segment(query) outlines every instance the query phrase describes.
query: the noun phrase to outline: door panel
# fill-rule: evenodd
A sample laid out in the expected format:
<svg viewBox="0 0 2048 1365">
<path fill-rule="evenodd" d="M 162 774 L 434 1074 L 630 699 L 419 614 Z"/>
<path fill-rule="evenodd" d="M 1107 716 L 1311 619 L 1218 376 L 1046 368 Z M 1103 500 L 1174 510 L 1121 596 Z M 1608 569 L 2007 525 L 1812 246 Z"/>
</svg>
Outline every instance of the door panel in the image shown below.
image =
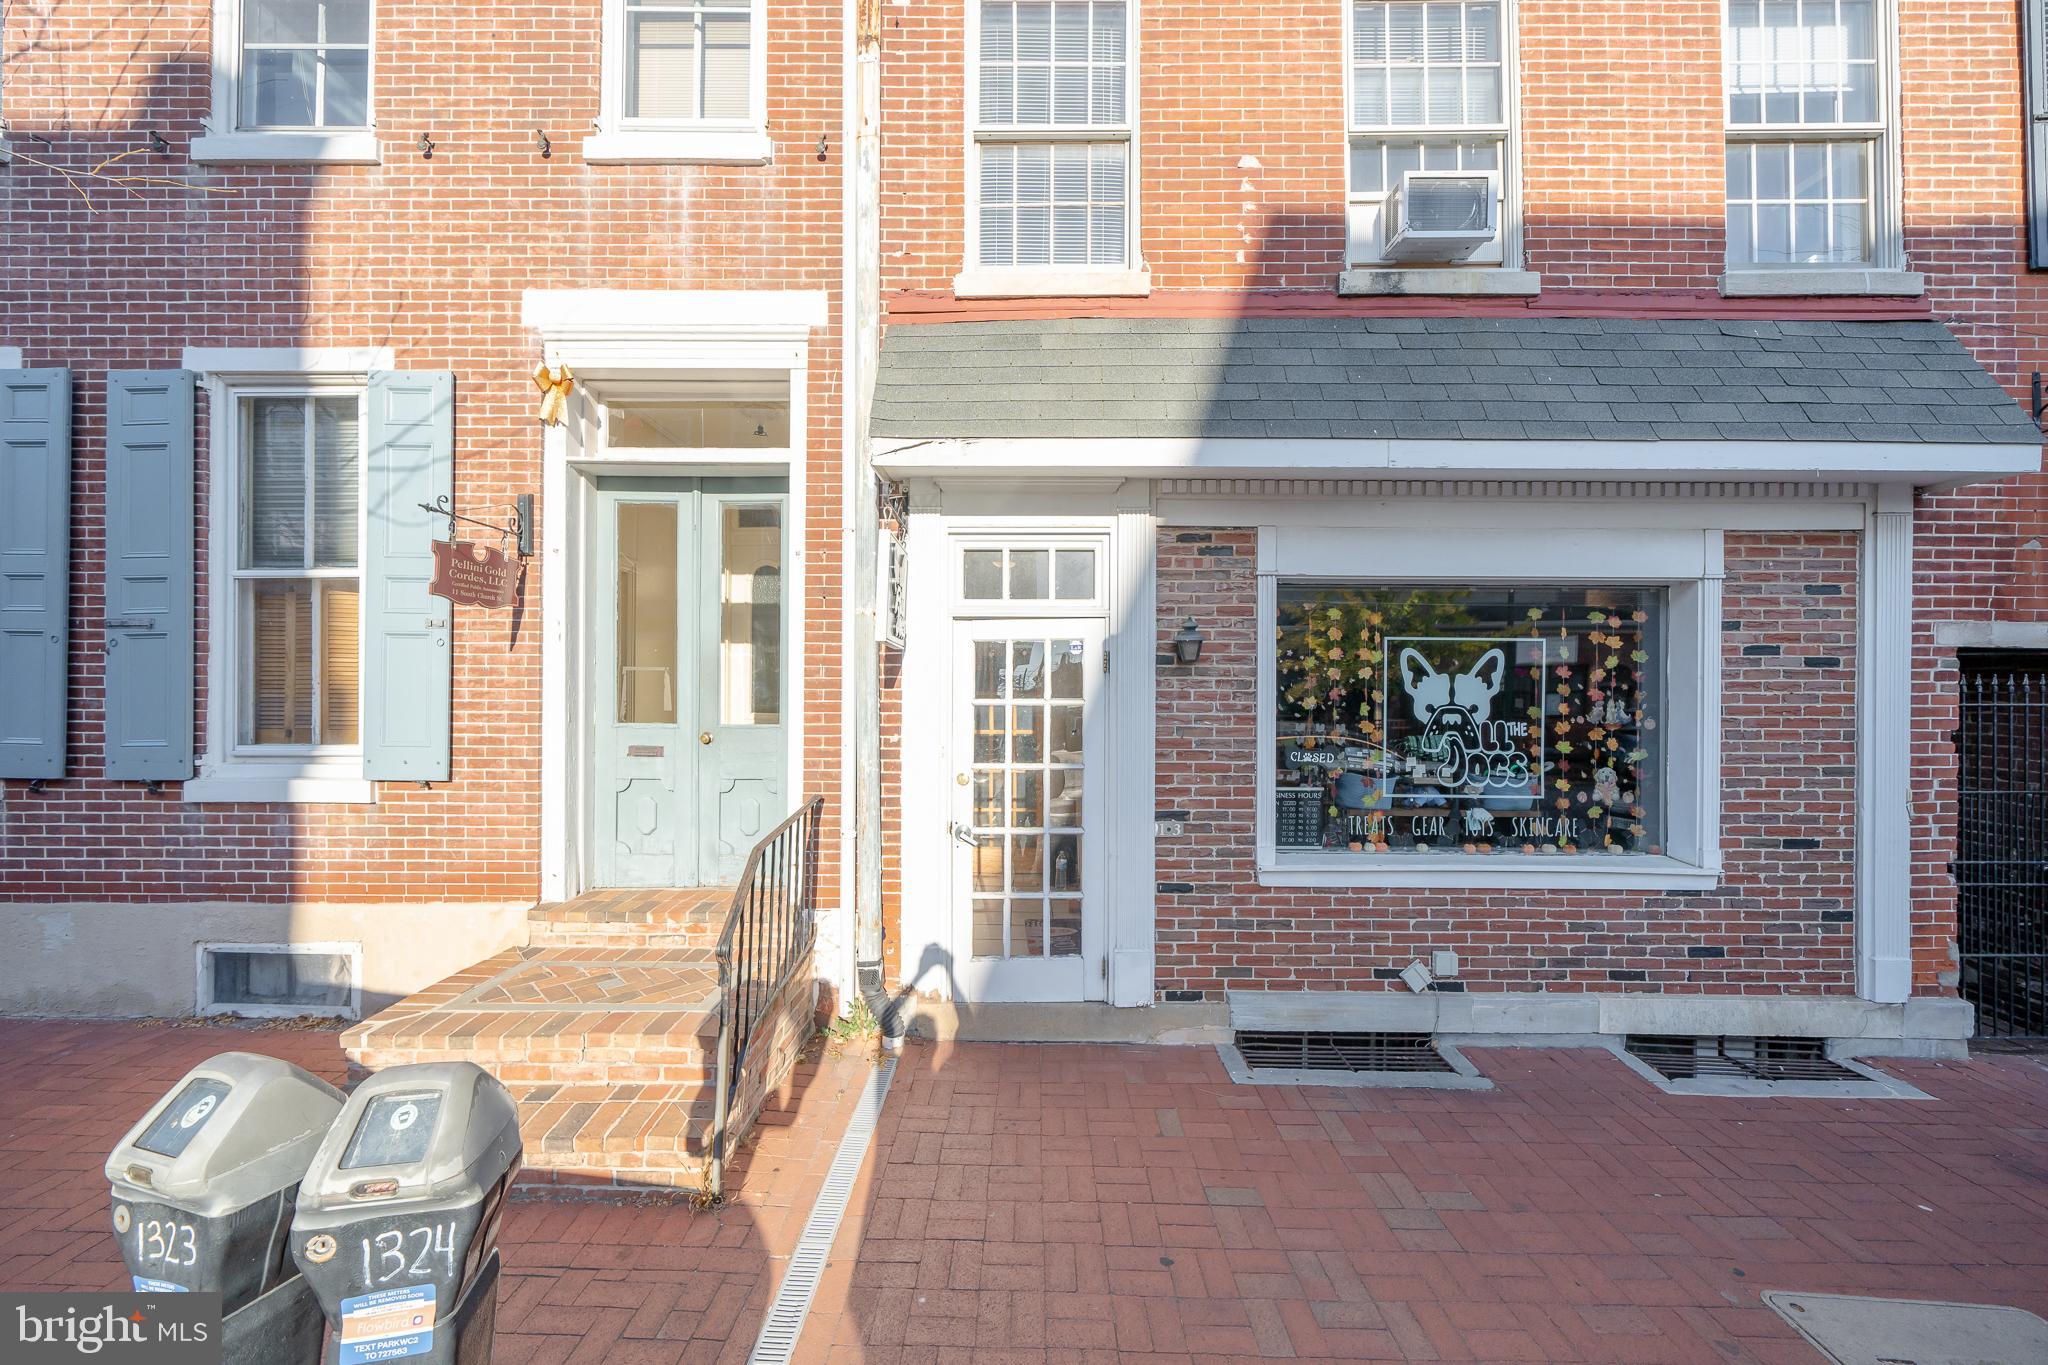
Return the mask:
<svg viewBox="0 0 2048 1365">
<path fill-rule="evenodd" d="M 1084 801 L 1087 771 L 1102 755 L 1101 624 L 1095 621 L 958 622 L 955 641 L 954 738 L 956 814 L 950 831 L 955 865 L 954 911 L 958 985 L 964 998 L 977 1001 L 1106 999 L 1102 969 L 1106 942 L 1098 911 L 1104 852 L 1088 821 L 1104 816 Z"/>
<path fill-rule="evenodd" d="M 596 501 L 598 560 L 593 585 L 600 640 L 597 735 L 597 882 L 607 886 L 671 886 L 692 884 L 696 876 L 694 843 L 679 837 L 690 814 L 676 798 L 689 756 L 684 752 L 682 720 L 692 708 L 692 678 L 683 665 L 682 647 L 691 606 L 683 589 L 682 565 L 690 547 L 688 494 L 636 493 L 600 496 Z"/>
<path fill-rule="evenodd" d="M 756 840 L 787 814 L 792 804 L 786 789 L 784 571 L 784 502 L 781 496 L 717 491 L 702 498 L 704 631 L 700 641 L 704 722 L 698 738 L 700 807 L 712 816 L 703 822 L 702 859 L 706 874 L 721 885 L 736 881 Z"/>
<path fill-rule="evenodd" d="M 757 838 L 788 814 L 782 581 L 785 551 L 783 492 L 754 482 L 665 479 L 602 480 L 594 500 L 592 603 L 596 625 L 594 884 L 601 886 L 725 885 L 736 879 Z"/>
</svg>

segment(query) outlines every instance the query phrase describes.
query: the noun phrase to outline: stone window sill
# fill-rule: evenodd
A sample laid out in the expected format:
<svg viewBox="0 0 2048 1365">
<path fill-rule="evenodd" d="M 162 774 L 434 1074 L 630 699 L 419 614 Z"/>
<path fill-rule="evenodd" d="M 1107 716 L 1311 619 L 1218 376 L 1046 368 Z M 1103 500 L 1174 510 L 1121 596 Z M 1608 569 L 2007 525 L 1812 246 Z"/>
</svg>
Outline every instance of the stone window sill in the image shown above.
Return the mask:
<svg viewBox="0 0 2048 1365">
<path fill-rule="evenodd" d="M 1922 297 L 1925 292 L 1925 276 L 1917 271 L 1829 268 L 1731 269 L 1720 278 L 1719 291 L 1723 297 L 1806 297 L 1817 296 Z"/>
<path fill-rule="evenodd" d="M 1151 277 L 1148 270 L 1073 269 L 1038 267 L 975 267 L 963 271 L 952 281 L 955 298 L 1058 297 L 1146 297 L 1151 293 Z"/>
<path fill-rule="evenodd" d="M 1340 296 L 1386 297 L 1421 296 L 1462 296 L 1533 297 L 1541 292 L 1541 276 L 1536 272 L 1495 267 L 1473 268 L 1416 269 L 1370 267 L 1343 270 L 1338 279 L 1337 292 Z"/>
<path fill-rule="evenodd" d="M 190 145 L 190 161 L 201 164 L 378 164 L 380 159 L 375 133 L 364 129 L 344 132 L 277 132 L 261 131 L 195 136 Z"/>
<path fill-rule="evenodd" d="M 1283 857 L 1258 869 L 1258 882 L 1263 886 L 1323 888 L 1415 888 L 1445 890 L 1525 889 L 1614 891 L 1623 890 L 1710 890 L 1720 882 L 1719 872 L 1665 856 L 1561 856 L 1539 860 L 1521 857 L 1471 857 L 1437 858 L 1422 856 L 1373 857 L 1355 855 L 1335 858 L 1311 855 L 1302 858 Z"/>
<path fill-rule="evenodd" d="M 198 776 L 181 784 L 181 800 L 195 804 L 258 803 L 263 804 L 342 804 L 371 805 L 376 803 L 375 782 L 363 778 L 360 759 L 296 762 L 250 760 L 204 763 Z"/>
<path fill-rule="evenodd" d="M 764 131 L 755 130 L 664 129 L 639 129 L 598 132 L 585 137 L 581 151 L 586 164 L 661 164 L 768 165 L 773 159 L 773 142 Z"/>
</svg>

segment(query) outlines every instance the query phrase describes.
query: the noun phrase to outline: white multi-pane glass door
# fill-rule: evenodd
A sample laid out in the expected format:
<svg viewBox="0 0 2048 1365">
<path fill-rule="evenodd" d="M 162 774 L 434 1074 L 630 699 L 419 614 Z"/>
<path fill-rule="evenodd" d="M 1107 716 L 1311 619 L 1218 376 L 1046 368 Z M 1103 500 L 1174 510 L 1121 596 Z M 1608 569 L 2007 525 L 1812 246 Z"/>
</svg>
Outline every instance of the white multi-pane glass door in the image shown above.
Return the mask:
<svg viewBox="0 0 2048 1365">
<path fill-rule="evenodd" d="M 1099 899 L 1103 811 L 1090 805 L 1088 772 L 1100 762 L 1101 626 L 1095 621 L 1009 620 L 957 624 L 954 705 L 955 811 L 948 833 L 954 850 L 956 981 L 963 998 L 981 1001 L 1048 1001 L 1102 998 L 1102 942 L 1094 907 Z"/>
</svg>

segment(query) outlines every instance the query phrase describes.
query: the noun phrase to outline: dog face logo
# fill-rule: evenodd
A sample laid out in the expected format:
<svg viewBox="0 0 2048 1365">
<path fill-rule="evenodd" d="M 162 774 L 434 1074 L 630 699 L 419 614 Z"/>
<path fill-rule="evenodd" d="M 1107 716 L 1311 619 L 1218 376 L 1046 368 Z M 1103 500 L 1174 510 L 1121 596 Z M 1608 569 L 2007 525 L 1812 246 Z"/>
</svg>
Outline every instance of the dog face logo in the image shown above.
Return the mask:
<svg viewBox="0 0 2048 1365">
<path fill-rule="evenodd" d="M 1445 736 L 1455 736 L 1469 753 L 1483 749 L 1480 727 L 1491 718 L 1493 700 L 1501 691 L 1506 669 L 1506 657 L 1498 647 L 1487 651 L 1465 673 L 1439 673 L 1422 654 L 1412 648 L 1404 648 L 1399 658 L 1403 684 L 1409 695 L 1415 717 L 1423 726 L 1423 748 L 1435 750 Z"/>
</svg>

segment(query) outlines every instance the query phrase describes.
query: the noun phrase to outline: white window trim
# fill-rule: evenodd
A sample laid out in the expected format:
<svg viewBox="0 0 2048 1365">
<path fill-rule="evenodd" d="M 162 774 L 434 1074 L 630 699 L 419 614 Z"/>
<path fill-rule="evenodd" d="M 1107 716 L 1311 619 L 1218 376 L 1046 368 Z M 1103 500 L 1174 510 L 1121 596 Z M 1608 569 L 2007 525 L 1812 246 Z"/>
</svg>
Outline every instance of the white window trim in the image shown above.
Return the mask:
<svg viewBox="0 0 2048 1365">
<path fill-rule="evenodd" d="M 1491 530 L 1467 537 L 1451 526 L 1383 531 L 1362 540 L 1354 529 L 1266 526 L 1259 529 L 1257 576 L 1257 749 L 1255 819 L 1258 881 L 1268 886 L 1469 889 L 1646 890 L 1712 889 L 1722 874 L 1719 822 L 1721 751 L 1721 533 L 1717 530 L 1607 530 L 1598 534 L 1600 566 L 1587 563 L 1588 530 Z M 1519 855 L 1459 856 L 1279 853 L 1276 841 L 1272 760 L 1277 741 L 1275 636 L 1278 582 L 1285 577 L 1358 581 L 1495 582 L 1658 586 L 1667 591 L 1665 855 Z"/>
<path fill-rule="evenodd" d="M 238 752 L 237 557 L 239 423 L 235 416 L 241 397 L 265 394 L 363 390 L 371 371 L 394 367 L 391 348 L 186 348 L 182 366 L 199 374 L 208 396 L 209 476 L 207 714 L 205 751 L 199 756 L 197 777 L 181 785 L 182 799 L 191 803 L 374 804 L 375 783 L 365 778 L 361 747 L 280 753 Z M 359 544 L 367 544 L 367 526 L 359 519 Z M 367 496 L 357 514 L 366 520 Z M 361 439 L 369 439 L 365 421 Z"/>
<path fill-rule="evenodd" d="M 750 0 L 749 113 L 744 120 L 709 120 L 627 119 L 624 114 L 627 36 L 626 0 L 603 0 L 600 111 L 596 129 L 582 143 L 583 160 L 592 164 L 666 164 L 768 165 L 773 160 L 773 144 L 767 130 L 766 80 L 769 14 L 767 0 Z"/>
<path fill-rule="evenodd" d="M 1342 148 L 1346 211 L 1345 246 L 1346 266 L 1340 276 L 1338 292 L 1343 295 L 1462 295 L 1531 296 L 1540 293 L 1541 276 L 1525 269 L 1519 97 L 1519 0 L 1498 0 L 1502 7 L 1502 124 L 1453 130 L 1366 126 L 1354 123 L 1355 99 L 1354 27 L 1357 0 L 1342 0 L 1342 77 L 1343 123 Z M 1501 135 L 1500 262 L 1462 263 L 1431 267 L 1410 267 L 1397 262 L 1349 262 L 1349 206 L 1387 198 L 1385 194 L 1354 194 L 1350 185 L 1352 140 L 1357 137 L 1453 139 L 1495 135 Z M 1496 275 L 1503 277 L 1489 285 L 1476 283 Z"/>
<path fill-rule="evenodd" d="M 1109 612 L 1107 592 L 1111 547 L 1107 531 L 1093 530 L 1049 533 L 1043 530 L 1016 530 L 1006 534 L 980 528 L 972 531 L 956 532 L 949 538 L 948 594 L 954 619 L 997 618 L 1011 617 L 1033 619 L 1106 616 Z M 969 550 L 1050 551 L 1088 549 L 1096 552 L 1094 590 L 1088 598 L 970 598 L 964 593 L 964 558 Z M 1049 581 L 1056 582 L 1056 561 L 1049 561 Z"/>
<path fill-rule="evenodd" d="M 980 121 L 980 34 L 981 0 L 966 0 L 963 61 L 963 152 L 966 188 L 963 262 L 952 284 L 956 298 L 1047 297 L 1146 297 L 1151 293 L 1153 278 L 1140 253 L 1140 59 L 1138 13 L 1140 0 L 1126 0 L 1124 96 L 1126 118 L 1118 125 L 983 126 Z M 1125 265 L 1119 267 L 1033 266 L 986 266 L 980 262 L 979 151 L 984 142 L 1030 143 L 1051 141 L 1122 142 L 1126 147 L 1125 223 Z"/>
<path fill-rule="evenodd" d="M 1918 297 L 1925 293 L 1925 275 L 1909 271 L 1903 239 L 1903 156 L 1898 113 L 1901 99 L 1897 5 L 1891 0 L 1875 0 L 1879 114 L 1873 123 L 1808 125 L 1736 124 L 1728 116 L 1727 0 L 1720 0 L 1718 20 L 1723 34 L 1721 101 L 1725 145 L 1737 141 L 1754 143 L 1856 140 L 1867 133 L 1873 146 L 1870 159 L 1871 193 L 1870 255 L 1867 261 L 1832 263 L 1736 263 L 1727 260 L 1727 245 L 1724 237 L 1724 271 L 1718 282 L 1723 297 L 1855 296 Z"/>
<path fill-rule="evenodd" d="M 195 945 L 195 1011 L 198 1015 L 261 1018 L 329 1017 L 349 1019 L 361 1018 L 363 977 L 363 947 L 360 942 L 240 943 L 202 941 Z M 346 958 L 350 965 L 349 1004 L 338 1006 L 311 1006 L 239 1004 L 216 1001 L 212 994 L 212 974 L 209 970 L 209 956 L 218 953 L 265 953 L 298 956 L 333 955 Z"/>
<path fill-rule="evenodd" d="M 308 129 L 244 129 L 240 126 L 241 14 L 244 0 L 213 0 L 212 89 L 208 132 L 191 140 L 189 157 L 199 164 L 377 164 L 380 159 L 377 142 L 378 20 L 377 5 L 371 4 L 366 125 L 360 128 Z"/>
</svg>

